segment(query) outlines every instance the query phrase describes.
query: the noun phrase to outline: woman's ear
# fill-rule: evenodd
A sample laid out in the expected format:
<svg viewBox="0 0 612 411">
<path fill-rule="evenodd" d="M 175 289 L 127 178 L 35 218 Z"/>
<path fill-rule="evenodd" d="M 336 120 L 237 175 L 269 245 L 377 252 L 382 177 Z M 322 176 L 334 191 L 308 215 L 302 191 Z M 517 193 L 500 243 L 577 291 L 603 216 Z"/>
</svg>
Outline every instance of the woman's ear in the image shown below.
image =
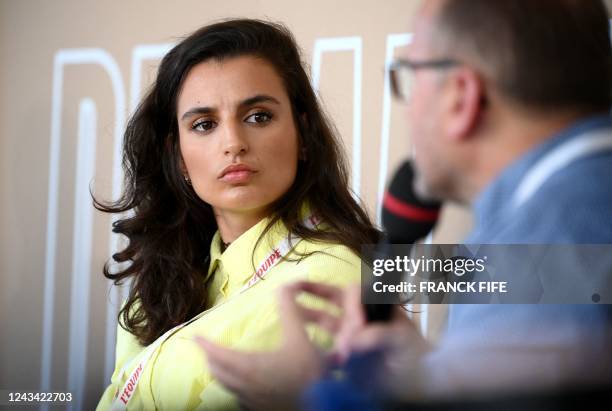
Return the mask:
<svg viewBox="0 0 612 411">
<path fill-rule="evenodd" d="M 179 169 L 184 179 L 189 185 L 191 182 L 188 171 L 183 158 L 181 154 L 179 154 L 178 157 L 178 161 Z"/>
</svg>

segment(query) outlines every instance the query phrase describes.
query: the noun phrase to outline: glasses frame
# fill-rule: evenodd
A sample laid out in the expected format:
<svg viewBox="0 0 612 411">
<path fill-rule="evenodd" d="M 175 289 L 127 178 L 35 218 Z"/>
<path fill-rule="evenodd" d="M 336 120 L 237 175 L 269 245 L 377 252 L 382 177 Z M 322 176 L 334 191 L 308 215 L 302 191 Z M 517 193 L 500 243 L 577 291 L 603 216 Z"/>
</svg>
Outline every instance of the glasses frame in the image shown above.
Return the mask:
<svg viewBox="0 0 612 411">
<path fill-rule="evenodd" d="M 413 72 L 426 69 L 431 70 L 441 70 L 455 67 L 462 64 L 458 61 L 447 57 L 442 59 L 437 59 L 416 61 L 405 59 L 397 59 L 391 63 L 388 69 L 392 91 L 394 96 L 399 100 L 404 102 L 408 102 L 410 97 L 410 92 L 404 92 L 402 89 L 399 72 L 402 70 L 409 70 Z"/>
</svg>

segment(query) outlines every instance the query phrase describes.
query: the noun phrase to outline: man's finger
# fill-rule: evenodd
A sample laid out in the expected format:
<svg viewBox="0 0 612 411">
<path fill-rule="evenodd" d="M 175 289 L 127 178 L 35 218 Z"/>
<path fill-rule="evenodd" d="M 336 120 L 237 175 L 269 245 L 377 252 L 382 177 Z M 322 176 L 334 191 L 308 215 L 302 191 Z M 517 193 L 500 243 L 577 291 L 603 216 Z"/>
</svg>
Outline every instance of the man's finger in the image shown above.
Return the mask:
<svg viewBox="0 0 612 411">
<path fill-rule="evenodd" d="M 301 304 L 296 299 L 295 289 L 280 289 L 279 296 L 279 304 L 281 320 L 285 333 L 295 332 L 302 333 L 297 331 L 298 326 L 303 328 L 307 323 L 311 323 L 316 324 L 333 334 L 338 329 L 340 320 L 338 316 L 332 314 L 325 310 L 308 308 Z"/>
<path fill-rule="evenodd" d="M 233 392 L 238 399 L 240 403 L 249 408 L 260 410 L 265 409 L 257 405 L 260 401 L 261 392 L 253 387 L 259 387 L 258 382 L 253 379 L 252 371 L 257 368 L 262 361 L 267 362 L 270 360 L 261 358 L 261 354 L 255 353 L 244 353 L 226 348 L 213 343 L 197 335 L 194 339 L 204 349 L 207 354 L 209 366 L 211 373 L 221 385 Z"/>
<path fill-rule="evenodd" d="M 353 340 L 355 335 L 361 331 L 366 325 L 366 320 L 365 313 L 361 301 L 361 287 L 358 285 L 349 287 L 344 293 L 343 298 L 343 313 L 342 320 L 336 335 L 335 344 L 336 357 L 339 362 L 345 361 L 350 354 Z"/>
<path fill-rule="evenodd" d="M 231 374 L 236 375 L 241 379 L 245 379 L 248 374 L 248 366 L 252 363 L 251 354 L 241 352 L 220 346 L 200 336 L 195 336 L 194 339 L 204 350 L 207 356 L 208 361 L 211 366 L 218 367 Z"/>
<path fill-rule="evenodd" d="M 289 286 L 283 287 L 279 290 L 278 296 L 279 314 L 285 344 L 303 344 L 308 338 L 305 327 L 310 318 L 316 318 L 316 314 L 302 306 L 296 301 L 296 296 L 299 291 L 299 287 L 296 287 L 294 283 Z"/>
<path fill-rule="evenodd" d="M 338 330 L 340 326 L 340 318 L 326 311 L 317 309 L 312 309 L 305 307 L 301 306 L 296 301 L 296 305 L 298 305 L 302 317 L 306 323 L 310 323 L 315 324 L 329 332 L 331 334 L 335 334 Z"/>
<path fill-rule="evenodd" d="M 361 298 L 361 285 L 353 285 L 348 287 L 343 294 L 342 301 L 342 306 L 344 313 L 344 317 L 351 323 L 362 325 L 366 323 L 366 317 Z"/>
<path fill-rule="evenodd" d="M 322 310 L 315 310 L 304 307 L 295 300 L 300 293 L 305 292 L 323 298 L 341 308 L 342 296 L 342 290 L 336 287 L 304 281 L 299 281 L 282 287 L 279 291 L 279 304 L 281 321 L 285 340 L 297 343 L 305 341 L 307 337 L 305 325 L 310 322 L 318 325 L 333 334 L 336 333 L 339 327 L 339 319 L 326 311 Z"/>
<path fill-rule="evenodd" d="M 231 372 L 213 361 L 209 361 L 209 368 L 212 375 L 219 383 L 229 390 L 235 393 L 238 397 L 242 397 L 244 395 L 240 390 L 249 385 L 239 376 Z"/>
<path fill-rule="evenodd" d="M 294 299 L 299 293 L 304 292 L 309 293 L 321 298 L 339 307 L 342 307 L 343 297 L 343 290 L 337 287 L 324 284 L 307 281 L 299 281 L 283 287 L 283 291 L 293 295 Z"/>
<path fill-rule="evenodd" d="M 287 293 L 279 292 L 279 308 L 281 320 L 285 333 L 296 332 L 299 325 L 302 328 L 309 323 L 316 324 L 332 334 L 336 332 L 340 324 L 340 317 L 325 310 L 306 307 L 297 301 L 293 293 Z"/>
</svg>

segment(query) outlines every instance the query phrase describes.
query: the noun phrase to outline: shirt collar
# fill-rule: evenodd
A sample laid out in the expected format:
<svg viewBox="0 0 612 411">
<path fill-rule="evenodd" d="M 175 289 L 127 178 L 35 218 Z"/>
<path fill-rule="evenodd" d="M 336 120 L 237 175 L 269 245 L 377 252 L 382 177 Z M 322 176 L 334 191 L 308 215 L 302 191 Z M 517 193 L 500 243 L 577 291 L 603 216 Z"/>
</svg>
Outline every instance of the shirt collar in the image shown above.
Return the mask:
<svg viewBox="0 0 612 411">
<path fill-rule="evenodd" d="M 524 176 L 537 161 L 554 148 L 587 132 L 600 128 L 612 127 L 612 118 L 608 115 L 599 115 L 580 120 L 553 136 L 521 156 L 499 174 L 477 197 L 473 205 L 476 227 L 490 227 L 504 215 L 510 206 L 514 191 Z"/>
<path fill-rule="evenodd" d="M 214 272 L 222 278 L 217 278 L 221 290 L 226 296 L 231 294 L 249 281 L 253 274 L 257 265 L 287 236 L 288 232 L 281 220 L 277 221 L 265 234 L 258 243 L 258 240 L 270 222 L 272 218 L 264 218 L 235 240 L 221 253 L 222 245 L 219 231 L 216 232 L 211 242 L 210 251 L 211 262 L 208 270 L 207 279 Z"/>
</svg>

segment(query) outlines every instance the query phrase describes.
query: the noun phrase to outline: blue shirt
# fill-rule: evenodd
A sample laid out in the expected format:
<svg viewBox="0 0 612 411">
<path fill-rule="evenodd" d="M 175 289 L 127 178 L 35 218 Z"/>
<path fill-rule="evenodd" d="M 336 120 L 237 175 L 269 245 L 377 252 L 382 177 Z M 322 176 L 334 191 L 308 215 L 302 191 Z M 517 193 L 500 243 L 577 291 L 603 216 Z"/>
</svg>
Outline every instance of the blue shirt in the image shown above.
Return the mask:
<svg viewBox="0 0 612 411">
<path fill-rule="evenodd" d="M 465 242 L 473 244 L 612 244 L 612 150 L 606 150 L 579 158 L 547 179 L 529 199 L 517 208 L 513 201 L 517 187 L 532 167 L 547 154 L 559 146 L 593 131 L 607 131 L 612 139 L 612 117 L 602 116 L 580 121 L 530 151 L 508 167 L 484 189 L 474 202 L 475 227 Z M 530 349 L 541 352 L 551 372 L 541 372 L 538 356 L 526 356 L 522 363 L 520 357 L 512 359 L 512 364 L 524 378 L 537 374 L 539 379 L 550 380 L 560 384 L 589 374 L 589 368 L 598 361 L 610 361 L 610 329 L 612 322 L 612 305 L 502 305 L 455 305 L 450 307 L 448 330 L 440 344 L 442 351 L 450 347 L 464 346 L 481 347 L 485 351 L 498 352 L 493 358 L 502 361 L 505 354 L 513 355 L 513 350 Z M 559 362 L 565 361 L 562 352 L 574 357 L 574 364 L 569 368 Z M 466 359 L 466 367 L 473 365 Z M 472 371 L 479 373 L 477 365 Z"/>
<path fill-rule="evenodd" d="M 474 203 L 475 228 L 464 242 L 474 244 L 612 244 L 612 184 L 609 179 L 612 174 L 612 149 L 578 159 L 551 176 L 530 199 L 517 209 L 513 203 L 513 197 L 520 182 L 535 163 L 552 150 L 591 131 L 604 129 L 609 131 L 612 140 L 612 116 L 599 116 L 578 122 L 527 153 L 504 170 L 477 198 Z M 559 315 L 562 310 L 579 321 L 610 321 L 610 307 L 597 308 L 597 306 L 507 305 L 480 306 L 474 305 L 453 305 L 450 310 L 449 332 L 459 331 L 463 332 L 474 327 L 485 329 L 492 325 L 481 320 L 488 318 L 496 320 L 515 318 L 517 322 L 545 322 Z"/>
<path fill-rule="evenodd" d="M 479 194 L 474 203 L 475 227 L 465 243 L 482 244 L 558 244 L 562 243 L 577 244 L 612 243 L 612 185 L 610 181 L 612 174 L 612 149 L 579 159 L 552 176 L 529 201 L 518 210 L 513 208 L 512 197 L 518 184 L 533 165 L 545 155 L 562 144 L 580 137 L 590 131 L 608 129 L 612 140 L 612 116 L 599 116 L 580 121 L 531 150 L 508 167 Z"/>
</svg>

